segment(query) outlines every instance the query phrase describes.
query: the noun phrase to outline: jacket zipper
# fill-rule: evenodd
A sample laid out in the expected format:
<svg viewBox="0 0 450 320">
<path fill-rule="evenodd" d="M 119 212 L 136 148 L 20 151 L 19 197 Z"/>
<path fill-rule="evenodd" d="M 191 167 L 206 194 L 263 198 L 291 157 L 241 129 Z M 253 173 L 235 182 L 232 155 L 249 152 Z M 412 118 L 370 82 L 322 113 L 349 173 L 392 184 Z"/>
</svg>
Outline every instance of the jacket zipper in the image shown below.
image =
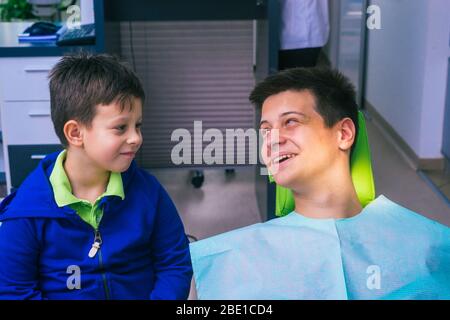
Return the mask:
<svg viewBox="0 0 450 320">
<path fill-rule="evenodd" d="M 95 228 L 94 241 L 88 255 L 90 257 L 88 258 L 93 258 L 98 254 L 99 263 L 103 281 L 103 284 L 107 300 L 110 300 L 110 294 L 109 289 L 107 284 L 106 275 L 104 271 L 103 260 L 102 256 L 101 249 L 102 240 L 100 230 L 96 229 Z"/>
<path fill-rule="evenodd" d="M 96 229 L 95 232 L 94 237 L 95 235 L 94 241 L 88 255 L 90 259 L 91 258 L 94 258 L 97 253 L 100 249 L 101 243 L 102 245 L 102 240 L 101 235 L 98 229 Z"/>
</svg>

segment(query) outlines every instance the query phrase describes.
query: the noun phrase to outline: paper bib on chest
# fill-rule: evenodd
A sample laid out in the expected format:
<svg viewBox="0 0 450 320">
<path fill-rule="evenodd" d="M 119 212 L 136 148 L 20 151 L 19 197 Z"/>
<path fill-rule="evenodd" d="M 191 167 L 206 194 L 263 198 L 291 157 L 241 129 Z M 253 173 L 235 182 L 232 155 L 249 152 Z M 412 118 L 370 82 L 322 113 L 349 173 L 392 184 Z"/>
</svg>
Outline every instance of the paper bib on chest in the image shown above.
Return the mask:
<svg viewBox="0 0 450 320">
<path fill-rule="evenodd" d="M 232 231 L 193 243 L 190 248 L 197 290 L 198 299 L 450 299 L 450 228 L 428 219 L 396 204 L 381 195 L 355 217 L 344 219 L 311 219 L 294 212 L 284 217 Z"/>
</svg>

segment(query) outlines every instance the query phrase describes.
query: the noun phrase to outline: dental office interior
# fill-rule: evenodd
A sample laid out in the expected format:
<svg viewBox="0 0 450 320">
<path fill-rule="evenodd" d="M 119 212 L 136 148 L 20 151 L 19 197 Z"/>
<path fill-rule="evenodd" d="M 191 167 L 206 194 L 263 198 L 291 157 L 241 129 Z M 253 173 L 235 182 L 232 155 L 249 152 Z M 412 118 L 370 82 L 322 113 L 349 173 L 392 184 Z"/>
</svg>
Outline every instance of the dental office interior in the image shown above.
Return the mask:
<svg viewBox="0 0 450 320">
<path fill-rule="evenodd" d="M 144 107 L 142 131 L 144 142 L 136 158 L 138 164 L 156 176 L 171 196 L 180 214 L 190 241 L 198 240 L 275 217 L 275 187 L 263 173 L 263 163 L 247 161 L 259 152 L 244 142 L 233 147 L 232 161 L 205 162 L 202 157 L 210 142 L 203 134 L 210 129 L 223 133 L 223 146 L 227 130 L 245 130 L 257 128 L 260 116 L 247 98 L 255 84 L 278 69 L 279 30 L 280 16 L 278 0 L 192 0 L 188 1 L 136 0 L 21 1 L 1 0 L 2 9 L 0 27 L 0 109 L 1 113 L 0 198 L 14 191 L 45 155 L 61 148 L 50 119 L 50 106 L 47 75 L 50 69 L 64 54 L 84 50 L 92 52 L 116 54 L 136 72 L 143 84 L 147 97 Z M 358 102 L 366 120 L 376 195 L 383 195 L 403 206 L 450 227 L 450 2 L 446 0 L 329 0 L 328 6 L 330 31 L 327 43 L 320 52 L 318 65 L 337 68 L 352 81 L 357 91 Z M 64 24 L 75 18 L 83 24 L 95 27 L 95 41 L 59 45 L 54 41 L 19 41 L 18 35 L 38 20 Z M 190 162 L 174 161 L 173 155 L 179 141 L 176 132 L 190 132 L 192 149 Z M 11 5 L 25 2 L 27 12 L 14 14 Z"/>
</svg>

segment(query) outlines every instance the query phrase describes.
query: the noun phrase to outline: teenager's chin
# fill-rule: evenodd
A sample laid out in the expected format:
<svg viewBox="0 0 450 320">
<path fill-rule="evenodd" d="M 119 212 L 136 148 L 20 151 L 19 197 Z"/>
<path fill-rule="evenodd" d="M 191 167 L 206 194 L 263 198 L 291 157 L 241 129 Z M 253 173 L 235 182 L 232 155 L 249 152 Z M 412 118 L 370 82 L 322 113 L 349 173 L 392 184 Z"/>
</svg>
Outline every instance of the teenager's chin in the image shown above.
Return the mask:
<svg viewBox="0 0 450 320">
<path fill-rule="evenodd" d="M 283 173 L 280 172 L 280 173 L 274 175 L 273 177 L 277 185 L 278 185 L 285 188 L 291 188 L 294 184 L 295 179 L 294 178 L 291 174 L 287 174 Z"/>
</svg>

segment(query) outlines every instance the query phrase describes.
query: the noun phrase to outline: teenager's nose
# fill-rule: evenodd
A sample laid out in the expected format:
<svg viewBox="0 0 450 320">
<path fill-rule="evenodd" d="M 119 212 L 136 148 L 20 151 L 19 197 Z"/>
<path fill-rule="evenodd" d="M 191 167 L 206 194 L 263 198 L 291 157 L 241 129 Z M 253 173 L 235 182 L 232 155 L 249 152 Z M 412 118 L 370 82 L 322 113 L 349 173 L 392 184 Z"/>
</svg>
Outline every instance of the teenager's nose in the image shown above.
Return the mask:
<svg viewBox="0 0 450 320">
<path fill-rule="evenodd" d="M 276 154 L 279 150 L 280 145 L 283 145 L 286 141 L 287 140 L 285 136 L 281 130 L 277 129 L 273 129 L 267 134 L 265 142 L 263 145 L 263 150 L 264 154 L 267 158 L 271 158 L 272 154 Z"/>
<path fill-rule="evenodd" d="M 272 129 L 269 134 L 268 141 L 268 145 L 272 150 L 278 148 L 279 145 L 283 145 L 286 141 L 286 138 L 284 134 L 283 130 L 277 129 Z"/>
</svg>

